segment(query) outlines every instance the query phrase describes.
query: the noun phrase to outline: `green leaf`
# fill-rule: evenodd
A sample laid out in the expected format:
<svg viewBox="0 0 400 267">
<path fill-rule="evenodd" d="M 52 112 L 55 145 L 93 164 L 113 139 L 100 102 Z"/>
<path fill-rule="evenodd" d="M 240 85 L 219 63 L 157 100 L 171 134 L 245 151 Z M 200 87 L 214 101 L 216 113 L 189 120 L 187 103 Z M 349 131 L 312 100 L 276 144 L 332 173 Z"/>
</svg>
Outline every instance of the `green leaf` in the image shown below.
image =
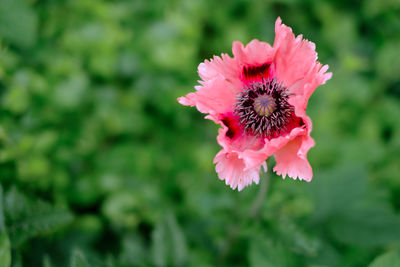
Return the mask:
<svg viewBox="0 0 400 267">
<path fill-rule="evenodd" d="M 321 246 L 320 242 L 317 238 L 313 237 L 306 232 L 303 229 L 293 222 L 289 220 L 284 220 L 282 219 L 279 224 L 278 233 L 279 231 L 280 236 L 279 238 L 286 248 L 287 247 L 291 251 L 297 254 L 312 257 L 316 257 Z"/>
<path fill-rule="evenodd" d="M 82 251 L 78 250 L 74 250 L 72 254 L 70 263 L 70 267 L 90 267 L 90 265 L 88 264 L 86 259 Z"/>
<path fill-rule="evenodd" d="M 40 200 L 33 200 L 29 199 L 23 195 L 14 188 L 13 188 L 5 195 L 4 212 L 5 210 L 6 223 L 13 246 L 17 246 L 29 238 L 34 236 L 52 231 L 70 222 L 73 218 L 71 213 L 65 209 L 53 207 L 51 205 Z"/>
<path fill-rule="evenodd" d="M 0 262 L 2 267 L 9 267 L 11 264 L 11 253 L 10 242 L 7 234 L 4 230 L 0 235 Z"/>
<path fill-rule="evenodd" d="M 316 222 L 326 222 L 329 229 L 335 239 L 346 244 L 368 246 L 373 246 L 386 244 L 400 240 L 400 217 L 395 214 L 389 207 L 378 200 L 365 200 L 373 195 L 366 195 L 366 175 L 364 169 L 360 168 L 349 167 L 349 168 L 327 173 L 318 177 L 312 187 L 312 192 L 316 207 L 313 219 Z"/>
<path fill-rule="evenodd" d="M 326 220 L 330 217 L 342 212 L 351 206 L 350 205 L 358 200 L 365 195 L 366 189 L 366 174 L 364 169 L 360 167 L 348 167 L 319 175 L 316 179 L 313 179 L 310 188 L 312 197 L 313 197 L 315 205 L 315 211 L 312 220 L 316 222 L 320 222 Z"/>
<path fill-rule="evenodd" d="M 152 235 L 152 251 L 154 264 L 157 266 L 183 266 L 186 260 L 186 256 L 187 252 L 185 240 L 183 233 L 176 221 L 175 217 L 171 214 L 168 214 L 167 216 L 158 222 Z"/>
<path fill-rule="evenodd" d="M 400 42 L 398 41 L 390 41 L 385 43 L 379 51 L 377 55 L 376 65 L 377 74 L 386 81 L 398 81 L 398 73 L 397 71 L 400 67 L 400 58 L 396 55 L 398 55 L 398 49 Z"/>
<path fill-rule="evenodd" d="M 2 37 L 8 41 L 18 46 L 23 47 L 28 47 L 32 45 L 35 41 L 36 37 L 37 25 L 36 16 L 35 14 L 28 4 L 26 0 L 0 0 L 0 37 Z"/>
<path fill-rule="evenodd" d="M 256 237 L 251 241 L 248 256 L 250 262 L 250 266 L 255 267 L 270 267 L 281 266 L 283 267 L 294 266 L 294 256 L 286 249 L 282 245 L 274 243 L 274 242 L 265 236 L 263 237 Z"/>
<path fill-rule="evenodd" d="M 138 235 L 134 234 L 127 234 L 126 236 L 125 234 L 121 243 L 121 252 L 119 256 L 120 262 L 121 262 L 128 266 L 144 266 L 148 265 L 148 255 L 146 247 L 143 241 Z"/>
<path fill-rule="evenodd" d="M 373 261 L 369 266 L 370 267 L 399 267 L 400 265 L 400 251 L 398 250 L 393 250 L 395 251 L 390 251 L 379 256 L 375 259 Z"/>
<path fill-rule="evenodd" d="M 333 235 L 337 240 L 346 244 L 366 246 L 383 245 L 394 242 L 400 241 L 400 218 L 393 210 L 381 203 L 364 202 L 354 206 L 346 212 L 331 221 L 329 227 Z"/>
<path fill-rule="evenodd" d="M 52 267 L 51 261 L 49 256 L 47 254 L 43 259 L 43 267 Z"/>
<path fill-rule="evenodd" d="M 4 212 L 3 205 L 3 190 L 1 184 L 0 187 L 0 260 L 1 266 L 8 267 L 11 265 L 11 251 L 9 238 L 7 232 L 5 228 Z"/>
<path fill-rule="evenodd" d="M 1 185 L 0 186 L 0 232 L 6 231 L 5 230 L 5 221 L 4 216 L 3 199 L 3 189 Z"/>
<path fill-rule="evenodd" d="M 72 75 L 67 79 L 58 84 L 54 89 L 53 96 L 53 100 L 55 104 L 59 107 L 66 109 L 75 109 L 85 101 L 85 95 L 87 91 L 88 85 L 88 79 L 85 75 L 81 74 Z"/>
<path fill-rule="evenodd" d="M 22 257 L 20 252 L 16 251 L 16 253 L 12 255 L 12 267 L 23 267 L 23 263 L 21 262 L 23 262 Z"/>
</svg>

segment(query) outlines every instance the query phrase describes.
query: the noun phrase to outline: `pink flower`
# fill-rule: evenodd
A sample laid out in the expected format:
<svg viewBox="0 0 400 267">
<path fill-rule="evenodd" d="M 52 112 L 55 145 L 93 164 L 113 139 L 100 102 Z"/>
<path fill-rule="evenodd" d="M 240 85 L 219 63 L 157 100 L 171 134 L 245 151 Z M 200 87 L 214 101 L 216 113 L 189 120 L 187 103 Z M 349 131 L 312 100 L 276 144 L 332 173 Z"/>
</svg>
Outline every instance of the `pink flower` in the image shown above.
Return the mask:
<svg viewBox="0 0 400 267">
<path fill-rule="evenodd" d="M 312 177 L 312 169 L 307 159 L 307 151 L 314 146 L 314 141 L 310 136 L 312 125 L 311 120 L 306 114 L 308 99 L 316 88 L 331 78 L 332 73 L 326 73 L 328 66 L 318 62 L 314 43 L 303 39 L 301 35 L 295 37 L 290 27 L 285 26 L 279 17 L 275 24 L 275 41 L 272 47 L 267 43 L 253 40 L 245 47 L 238 41 L 233 42 L 233 58 L 226 54 L 207 60 L 199 65 L 198 72 L 201 78 L 200 85 L 195 87 L 196 91 L 178 99 L 179 103 L 190 106 L 196 106 L 200 112 L 209 114 L 205 117 L 221 125 L 217 139 L 218 143 L 222 146 L 222 150 L 215 156 L 214 161 L 219 178 L 233 189 L 241 190 L 253 182 L 258 183 L 261 166 L 266 170 L 266 159 L 274 154 L 276 161 L 276 165 L 273 170 L 279 175 L 286 176 L 296 179 L 311 181 Z"/>
</svg>

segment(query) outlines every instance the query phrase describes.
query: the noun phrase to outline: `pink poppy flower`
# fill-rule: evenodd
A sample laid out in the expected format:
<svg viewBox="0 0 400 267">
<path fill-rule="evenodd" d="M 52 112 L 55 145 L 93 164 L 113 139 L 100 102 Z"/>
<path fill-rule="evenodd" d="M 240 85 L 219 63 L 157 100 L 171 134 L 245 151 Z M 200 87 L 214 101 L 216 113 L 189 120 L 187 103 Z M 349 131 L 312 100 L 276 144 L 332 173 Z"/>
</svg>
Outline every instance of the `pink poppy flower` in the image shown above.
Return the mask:
<svg viewBox="0 0 400 267">
<path fill-rule="evenodd" d="M 309 98 L 318 85 L 323 84 L 331 78 L 332 73 L 326 73 L 328 66 L 318 62 L 314 43 L 303 39 L 301 35 L 295 37 L 290 27 L 283 24 L 279 17 L 275 24 L 275 40 L 273 46 L 257 40 L 253 40 L 246 46 L 239 42 L 233 42 L 233 58 L 226 54 L 207 60 L 199 65 L 198 72 L 201 78 L 200 85 L 195 87 L 196 91 L 178 99 L 179 103 L 189 106 L 196 106 L 200 112 L 209 114 L 205 117 L 221 125 L 217 139 L 218 143 L 222 146 L 222 150 L 215 156 L 214 161 L 219 178 L 232 188 L 240 190 L 254 182 L 258 185 L 261 166 L 266 170 L 266 158 L 275 155 L 276 164 L 273 170 L 279 175 L 286 176 L 296 179 L 311 181 L 312 177 L 312 169 L 307 159 L 307 151 L 314 146 L 314 141 L 310 136 L 312 125 L 311 119 L 305 114 Z"/>
</svg>

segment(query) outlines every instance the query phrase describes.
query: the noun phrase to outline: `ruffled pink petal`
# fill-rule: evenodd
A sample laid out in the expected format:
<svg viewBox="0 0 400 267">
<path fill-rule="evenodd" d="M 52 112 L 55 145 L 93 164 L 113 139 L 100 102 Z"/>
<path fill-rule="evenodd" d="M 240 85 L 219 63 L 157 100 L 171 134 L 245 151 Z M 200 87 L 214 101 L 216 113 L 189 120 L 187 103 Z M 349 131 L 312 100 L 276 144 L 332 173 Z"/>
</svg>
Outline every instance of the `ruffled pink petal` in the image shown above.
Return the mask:
<svg viewBox="0 0 400 267">
<path fill-rule="evenodd" d="M 239 192 L 245 187 L 255 182 L 257 185 L 259 182 L 259 175 L 261 167 L 263 164 L 266 170 L 266 166 L 265 163 L 255 167 L 254 168 L 245 170 L 245 165 L 242 159 L 239 158 L 237 153 L 232 152 L 228 152 L 223 149 L 214 157 L 214 163 L 216 163 L 216 171 L 218 174 L 219 179 L 224 180 L 226 184 L 230 186 L 233 190 L 234 189 L 238 188 Z"/>
<path fill-rule="evenodd" d="M 312 170 L 311 166 L 308 161 L 306 156 L 308 149 L 314 145 L 313 139 L 307 135 L 296 138 L 291 141 L 284 146 L 275 153 L 276 164 L 273 170 L 279 175 L 282 175 L 284 179 L 287 175 L 292 178 L 295 179 L 299 178 L 300 180 L 311 181 L 312 177 Z M 301 147 L 307 147 L 306 151 L 302 151 Z"/>
<path fill-rule="evenodd" d="M 196 86 L 197 92 L 190 93 L 183 97 L 178 98 L 178 102 L 183 105 L 190 106 L 196 106 L 199 111 L 203 113 L 216 114 L 224 113 L 232 111 L 235 101 L 235 97 L 237 89 L 238 91 L 237 85 L 228 82 L 225 78 L 220 75 L 213 78 L 213 79 L 203 82 L 203 86 Z"/>
<path fill-rule="evenodd" d="M 330 72 L 326 72 L 330 66 L 326 65 L 322 66 L 319 62 L 317 62 L 306 77 L 305 78 L 307 82 L 304 88 L 304 97 L 307 104 L 308 100 L 314 91 L 318 86 L 323 84 L 332 77 L 332 73 Z"/>
<path fill-rule="evenodd" d="M 303 112 L 304 119 L 303 120 L 305 125 L 293 128 L 289 133 L 270 140 L 244 133 L 242 128 L 234 115 L 230 113 L 220 115 L 219 120 L 212 116 L 207 116 L 207 118 L 211 119 L 218 123 L 223 127 L 219 129 L 219 132 L 217 139 L 218 143 L 222 146 L 225 151 L 231 153 L 236 153 L 240 159 L 242 159 L 245 165 L 245 170 L 251 169 L 265 162 L 267 158 L 271 156 L 290 141 L 300 136 L 308 135 L 312 129 L 311 121 L 307 115 Z M 307 152 L 309 148 L 302 148 L 302 150 Z"/>
<path fill-rule="evenodd" d="M 289 136 L 279 137 L 278 140 L 274 140 L 277 144 L 268 147 L 273 147 L 277 150 L 273 151 L 274 156 L 275 154 L 276 164 L 274 170 L 278 175 L 282 175 L 284 179 L 286 175 L 294 179 L 298 178 L 301 180 L 311 181 L 312 177 L 312 169 L 307 159 L 307 154 L 310 148 L 315 145 L 315 141 L 311 138 L 310 134 L 312 130 L 312 120 L 306 115 L 305 108 L 300 108 L 294 103 L 290 103 L 295 106 L 295 115 L 303 120 L 304 126 L 301 128 L 296 128 L 291 132 Z M 287 140 L 282 140 L 284 138 Z M 301 99 L 305 98 L 298 98 Z"/>
<path fill-rule="evenodd" d="M 275 25 L 275 34 L 276 34 L 273 48 L 275 52 L 275 73 L 277 78 L 287 87 L 292 86 L 295 82 L 304 78 L 306 74 L 310 74 L 307 82 L 308 84 L 310 78 L 313 79 L 315 75 L 321 75 L 324 77 L 319 79 L 321 84 L 330 78 L 331 74 L 323 74 L 327 70 L 327 66 L 322 69 L 322 73 L 320 72 L 321 64 L 316 61 L 318 57 L 315 51 L 315 44 L 302 38 L 302 34 L 295 38 L 291 28 L 283 24 L 280 18 L 277 18 Z M 312 93 L 311 91 L 308 96 Z"/>
<path fill-rule="evenodd" d="M 242 43 L 237 41 L 233 42 L 233 46 L 232 51 L 235 59 L 238 59 L 239 63 L 243 65 L 256 65 L 263 64 L 267 62 L 271 62 L 273 58 L 273 50 L 271 46 L 267 43 L 259 41 L 255 39 L 248 44 L 244 47 Z"/>
<path fill-rule="evenodd" d="M 252 153 L 246 154 L 250 151 L 257 151 L 263 147 L 264 141 L 262 138 L 257 137 L 249 135 L 244 133 L 242 127 L 237 127 L 237 122 L 233 121 L 234 117 L 231 117 L 231 123 L 235 125 L 226 125 L 226 122 L 220 121 L 222 128 L 219 129 L 219 133 L 217 137 L 217 141 L 223 148 L 226 153 L 231 153 L 236 154 L 239 159 L 243 161 L 244 165 L 244 172 L 266 163 L 265 162 L 268 157 L 264 154 L 260 153 Z M 234 132 L 234 135 L 229 134 Z"/>
<path fill-rule="evenodd" d="M 247 169 L 252 168 L 262 163 L 268 158 L 274 154 L 292 140 L 301 136 L 305 135 L 308 131 L 303 127 L 295 127 L 289 134 L 275 138 L 270 140 L 266 139 L 264 140 L 264 144 L 261 148 L 255 149 L 249 149 L 239 152 L 238 152 L 240 159 L 241 157 L 244 161 Z"/>
<path fill-rule="evenodd" d="M 217 137 L 217 142 L 227 151 L 242 152 L 251 149 L 258 149 L 262 147 L 263 143 L 263 139 L 243 133 L 243 129 L 240 127 L 233 137 L 232 139 L 228 133 L 233 130 L 229 128 L 224 124 L 222 123 L 223 128 L 220 128 L 218 131 L 219 133 Z"/>
<path fill-rule="evenodd" d="M 226 79 L 232 82 L 238 82 L 239 77 L 238 74 L 240 71 L 240 67 L 237 59 L 233 59 L 226 54 L 222 54 L 221 57 L 215 56 L 211 60 L 206 60 L 202 63 L 200 63 L 198 67 L 198 71 L 199 75 L 203 81 L 206 81 L 222 75 Z"/>
<path fill-rule="evenodd" d="M 320 63 L 316 62 L 311 70 L 306 74 L 304 78 L 295 82 L 289 89 L 291 96 L 288 102 L 296 108 L 300 109 L 305 111 L 307 107 L 308 101 L 310 97 L 314 91 L 318 86 L 323 84 L 332 77 L 332 73 L 326 73 L 328 66 L 326 65 L 322 66 Z"/>
</svg>

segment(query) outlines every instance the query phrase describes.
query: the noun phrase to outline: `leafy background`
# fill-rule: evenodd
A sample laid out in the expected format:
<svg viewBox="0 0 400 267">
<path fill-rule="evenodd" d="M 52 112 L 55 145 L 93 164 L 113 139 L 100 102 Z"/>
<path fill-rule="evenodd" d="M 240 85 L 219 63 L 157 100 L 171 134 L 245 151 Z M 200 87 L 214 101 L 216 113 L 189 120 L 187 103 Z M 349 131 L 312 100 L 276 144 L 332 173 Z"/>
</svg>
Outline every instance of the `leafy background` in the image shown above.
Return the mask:
<svg viewBox="0 0 400 267">
<path fill-rule="evenodd" d="M 113 1 L 99 0 L 0 0 L 0 265 L 5 266 L 72 266 L 315 266 L 400 266 L 400 0 L 337 1 L 297 0 L 262 1 L 128 0 Z M 239 193 L 230 189 L 217 179 L 212 160 L 219 148 L 215 140 L 217 127 L 194 109 L 181 106 L 175 101 L 177 97 L 192 91 L 198 77 L 196 69 L 200 61 L 231 50 L 232 41 L 238 40 L 246 43 L 255 38 L 272 43 L 274 38 L 274 21 L 278 15 L 299 34 L 316 43 L 320 61 L 329 65 L 334 77 L 327 84 L 318 88 L 310 100 L 308 112 L 314 123 L 313 135 L 317 144 L 308 155 L 314 170 L 314 179 L 310 184 L 271 175 L 269 187 L 265 179 Z M 274 158 L 267 162 L 273 166 Z"/>
</svg>

